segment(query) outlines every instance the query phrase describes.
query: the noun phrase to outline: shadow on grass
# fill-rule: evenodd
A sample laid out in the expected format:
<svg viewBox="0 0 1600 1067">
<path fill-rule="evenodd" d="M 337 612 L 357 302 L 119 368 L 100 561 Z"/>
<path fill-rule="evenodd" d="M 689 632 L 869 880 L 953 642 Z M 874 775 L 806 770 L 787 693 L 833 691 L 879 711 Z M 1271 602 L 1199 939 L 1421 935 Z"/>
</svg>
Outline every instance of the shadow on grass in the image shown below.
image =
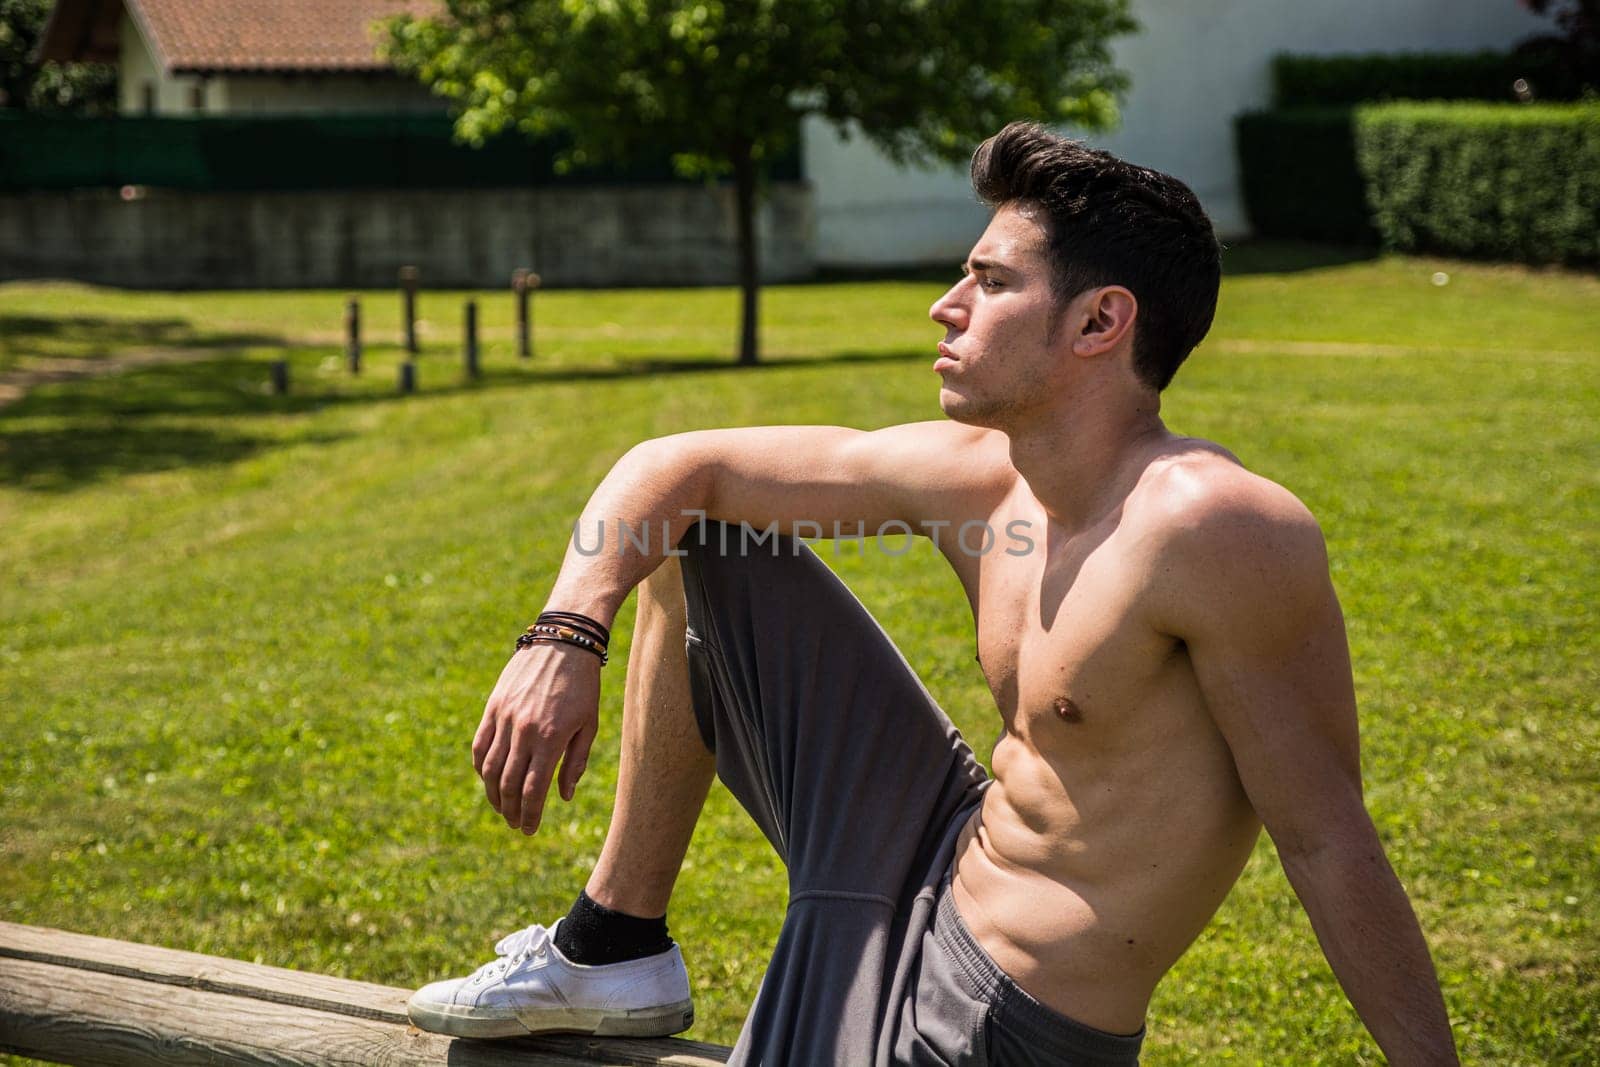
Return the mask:
<svg viewBox="0 0 1600 1067">
<path fill-rule="evenodd" d="M 132 368 L 118 374 L 47 383 L 31 389 L 23 398 L 0 410 L 0 434 L 8 421 L 46 417 L 80 419 L 92 424 L 110 419 L 162 415 L 217 415 L 236 416 L 290 414 L 315 410 L 340 399 L 304 391 L 281 397 L 269 395 L 269 364 L 259 360 L 226 357 L 156 364 Z"/>
<path fill-rule="evenodd" d="M 624 358 L 609 366 L 587 366 L 579 365 L 545 368 L 536 367 L 524 372 L 511 372 L 512 380 L 554 382 L 620 379 L 661 374 L 694 373 L 750 373 L 842 364 L 884 364 L 926 359 L 931 364 L 933 358 L 931 342 L 927 349 L 880 351 L 847 350 L 823 356 L 783 356 L 767 357 L 753 365 L 740 365 L 733 357 L 657 358 Z"/>
<path fill-rule="evenodd" d="M 113 376 L 79 379 L 40 386 L 0 412 L 0 483 L 39 492 L 61 492 L 117 476 L 187 467 L 234 463 L 275 445 L 333 442 L 343 435 L 259 435 L 237 431 L 238 419 L 299 414 L 343 406 L 387 404 L 494 390 L 535 390 L 546 385 L 643 379 L 688 374 L 744 374 L 851 364 L 893 364 L 925 359 L 924 351 L 846 351 L 818 357 L 776 356 L 750 367 L 738 366 L 731 357 L 633 358 L 606 365 L 490 365 L 479 379 L 466 380 L 459 365 L 437 358 L 421 360 L 419 392 L 401 396 L 392 377 L 384 381 L 370 369 L 359 379 L 340 378 L 332 385 L 315 375 L 323 356 L 302 351 L 293 362 L 290 395 L 276 397 L 267 389 L 268 363 L 257 359 L 219 359 L 144 366 Z M 225 427 L 171 424 L 170 417 L 227 418 Z"/>
<path fill-rule="evenodd" d="M 1224 276 L 1234 277 L 1251 275 L 1292 273 L 1371 261 L 1379 258 L 1381 251 L 1376 247 L 1344 246 L 1305 242 L 1254 240 L 1226 246 L 1223 255 Z"/>
<path fill-rule="evenodd" d="M 0 314 L 0 369 L 5 369 L 21 357 L 99 360 L 138 348 L 202 349 L 282 344 L 280 334 L 197 332 L 189 320 L 178 318 L 113 318 L 77 315 L 45 316 L 18 314 Z"/>
<path fill-rule="evenodd" d="M 36 492 L 65 492 L 100 481 L 134 474 L 234 463 L 286 441 L 280 437 L 242 432 L 233 425 L 176 425 L 162 417 L 195 415 L 240 417 L 309 411 L 325 405 L 325 399 L 313 395 L 273 397 L 264 390 L 268 372 L 265 363 L 227 358 L 143 366 L 112 376 L 86 377 L 40 385 L 0 412 L 0 483 Z M 288 440 L 298 444 L 308 439 L 301 434 Z M 335 440 L 326 435 L 311 440 Z"/>
<path fill-rule="evenodd" d="M 111 477 L 239 461 L 275 443 L 268 439 L 198 428 L 140 424 L 136 422 L 109 422 L 99 425 L 76 423 L 60 428 L 0 432 L 0 483 L 38 492 L 64 492 Z"/>
<path fill-rule="evenodd" d="M 398 393 L 394 369 L 367 368 L 360 377 L 320 378 L 314 368 L 324 360 L 311 356 L 292 360 L 290 395 L 274 396 L 267 389 L 269 364 L 259 359 L 221 359 L 145 366 L 114 376 L 54 383 L 35 389 L 0 412 L 0 433 L 8 419 L 59 417 L 94 419 L 159 415 L 213 415 L 236 416 L 292 414 L 338 406 L 378 404 L 413 399 Z M 624 380 L 683 374 L 742 374 L 841 364 L 886 364 L 931 358 L 931 354 L 916 349 L 884 352 L 848 351 L 815 357 L 776 356 L 751 366 L 740 366 L 730 357 L 620 358 L 609 364 L 490 364 L 475 381 L 466 378 L 458 362 L 442 357 L 424 357 L 418 361 L 418 397 L 443 396 L 486 389 L 535 388 L 543 384 Z"/>
</svg>

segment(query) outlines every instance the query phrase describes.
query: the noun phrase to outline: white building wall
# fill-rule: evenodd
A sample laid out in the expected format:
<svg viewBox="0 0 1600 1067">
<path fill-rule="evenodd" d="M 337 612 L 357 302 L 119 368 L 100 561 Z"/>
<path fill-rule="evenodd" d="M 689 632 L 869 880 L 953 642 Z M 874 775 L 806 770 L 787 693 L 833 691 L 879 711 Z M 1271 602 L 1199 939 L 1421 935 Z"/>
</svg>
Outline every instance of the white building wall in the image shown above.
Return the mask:
<svg viewBox="0 0 1600 1067">
<path fill-rule="evenodd" d="M 390 74 L 368 74 L 316 75 L 233 75 L 216 78 L 220 92 L 216 107 L 221 114 L 271 114 L 326 113 L 335 109 L 342 114 L 379 113 L 441 114 L 447 111 L 450 102 L 431 93 L 419 83 Z"/>
<path fill-rule="evenodd" d="M 168 74 L 156 58 L 152 48 L 134 19 L 124 14 L 121 24 L 121 44 L 118 68 L 120 112 L 126 115 L 184 115 L 196 113 L 194 93 L 199 88 L 202 103 L 207 110 L 211 107 L 216 88 L 206 80 L 192 75 L 175 77 Z"/>
<path fill-rule="evenodd" d="M 134 17 L 124 14 L 121 24 L 121 46 L 118 64 L 120 112 L 125 115 L 264 114 L 326 113 L 445 113 L 449 103 L 416 82 L 388 74 L 266 74 L 201 76 L 168 74 Z"/>
<path fill-rule="evenodd" d="M 1233 120 L 1239 113 L 1270 105 L 1270 59 L 1282 52 L 1313 53 L 1457 51 L 1504 47 L 1550 26 L 1511 0 L 1243 0 L 1133 0 L 1133 10 L 1144 29 L 1117 42 L 1114 52 L 1132 82 L 1118 130 L 1087 139 L 1129 160 L 1174 174 L 1194 188 L 1224 238 L 1247 233 L 1234 149 Z M 814 187 L 819 263 L 825 266 L 874 266 L 961 260 L 984 226 L 987 214 L 974 200 L 964 168 L 912 169 L 895 167 L 861 138 L 845 141 L 823 120 L 809 120 L 803 132 L 804 168 Z"/>
</svg>

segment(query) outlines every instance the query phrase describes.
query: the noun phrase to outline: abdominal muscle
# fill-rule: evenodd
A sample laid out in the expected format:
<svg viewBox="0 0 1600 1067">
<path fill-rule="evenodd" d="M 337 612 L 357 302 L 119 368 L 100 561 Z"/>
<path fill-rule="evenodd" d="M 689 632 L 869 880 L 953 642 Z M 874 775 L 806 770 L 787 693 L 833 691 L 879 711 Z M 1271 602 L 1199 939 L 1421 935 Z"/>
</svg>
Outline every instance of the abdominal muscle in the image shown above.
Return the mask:
<svg viewBox="0 0 1600 1067">
<path fill-rule="evenodd" d="M 1008 731 L 993 752 L 994 780 L 958 840 L 952 891 L 956 908 L 977 942 L 1018 985 L 1040 1002 L 1088 1026 L 1114 1033 L 1133 1033 L 1141 1028 L 1156 983 L 1201 931 L 1244 867 L 1260 829 L 1219 735 L 1181 730 L 1143 751 L 1044 756 L 1025 737 Z"/>
</svg>

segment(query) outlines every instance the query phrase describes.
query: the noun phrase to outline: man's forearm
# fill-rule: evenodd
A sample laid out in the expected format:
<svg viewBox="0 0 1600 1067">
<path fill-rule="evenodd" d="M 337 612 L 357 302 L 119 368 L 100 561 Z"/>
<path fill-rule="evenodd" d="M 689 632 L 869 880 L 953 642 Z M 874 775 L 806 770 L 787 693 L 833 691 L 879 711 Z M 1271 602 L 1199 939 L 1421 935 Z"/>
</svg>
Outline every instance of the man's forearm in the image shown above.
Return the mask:
<svg viewBox="0 0 1600 1067">
<path fill-rule="evenodd" d="M 1307 912 L 1325 954 L 1353 1006 L 1389 1060 L 1398 1067 L 1455 1065 L 1459 1063 L 1435 969 L 1412 907 L 1373 830 L 1327 844 L 1304 855 L 1283 854 L 1283 866 Z"/>
<path fill-rule="evenodd" d="M 631 590 L 652 573 L 703 512 L 710 497 L 712 470 L 695 460 L 689 434 L 643 442 L 622 457 L 597 487 L 580 516 L 546 608 L 586 613 L 609 626 Z"/>
</svg>

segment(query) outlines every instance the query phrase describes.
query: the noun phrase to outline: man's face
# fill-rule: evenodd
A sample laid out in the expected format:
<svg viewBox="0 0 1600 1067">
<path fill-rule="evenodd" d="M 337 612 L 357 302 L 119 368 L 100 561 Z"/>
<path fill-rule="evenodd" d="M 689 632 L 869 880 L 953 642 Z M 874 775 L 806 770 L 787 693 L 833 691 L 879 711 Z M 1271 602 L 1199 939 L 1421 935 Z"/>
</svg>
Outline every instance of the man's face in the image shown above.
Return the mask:
<svg viewBox="0 0 1600 1067">
<path fill-rule="evenodd" d="M 964 265 L 964 276 L 931 307 L 929 316 L 947 330 L 935 366 L 943 381 L 939 402 L 946 415 L 960 422 L 1003 429 L 1055 392 L 1055 380 L 1069 362 L 1054 350 L 1063 346 L 1054 329 L 1061 310 L 1052 289 L 1044 230 L 1023 210 L 1009 204 L 998 209 Z"/>
</svg>

